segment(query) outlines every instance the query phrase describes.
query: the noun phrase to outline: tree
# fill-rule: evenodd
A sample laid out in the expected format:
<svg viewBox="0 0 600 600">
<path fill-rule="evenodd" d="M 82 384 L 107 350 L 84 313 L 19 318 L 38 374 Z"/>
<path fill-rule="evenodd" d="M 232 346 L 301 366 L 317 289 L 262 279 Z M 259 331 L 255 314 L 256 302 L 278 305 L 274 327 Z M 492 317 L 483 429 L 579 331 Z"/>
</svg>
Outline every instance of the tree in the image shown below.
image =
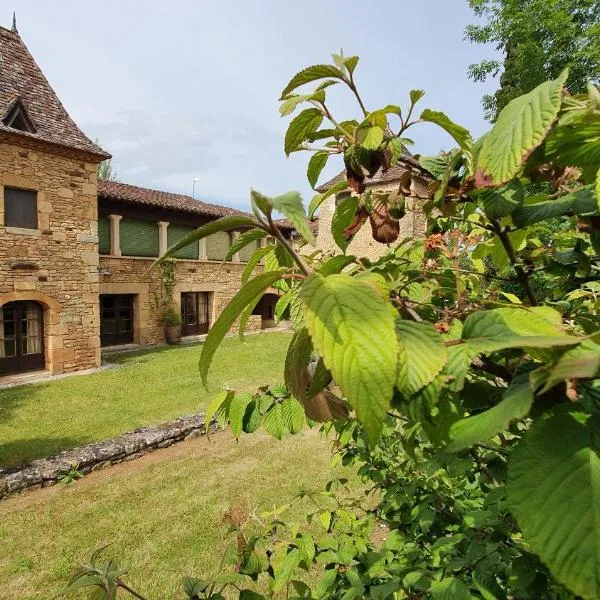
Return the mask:
<svg viewBox="0 0 600 600">
<path fill-rule="evenodd" d="M 99 179 L 106 181 L 110 181 L 119 182 L 117 170 L 113 170 L 112 163 L 112 159 L 107 159 L 99 163 L 97 170 L 97 175 Z"/>
<path fill-rule="evenodd" d="M 358 466 L 358 473 L 377 495 L 376 507 L 335 494 L 342 482 L 331 482 L 322 492 L 308 495 L 318 508 L 310 517 L 322 530 L 309 532 L 279 515 L 261 531 L 244 529 L 243 519 L 230 515 L 234 559 L 230 571 L 204 579 L 184 578 L 184 591 L 189 600 L 222 600 L 228 592 L 244 600 L 264 597 L 495 600 L 511 597 L 541 600 L 592 600 L 600 597 L 600 494 L 600 148 L 600 93 L 593 85 L 578 97 L 566 93 L 567 71 L 510 102 L 480 141 L 442 112 L 425 108 L 413 117 L 424 92 L 412 89 L 405 104 L 367 110 L 354 80 L 358 57 L 334 56 L 334 64 L 314 65 L 294 75 L 281 94 L 281 112 L 285 117 L 302 108 L 288 125 L 285 152 L 310 152 L 307 175 L 314 187 L 326 162 L 337 155 L 345 161 L 346 185 L 356 194 L 337 206 L 331 230 L 341 252 L 333 256 L 316 250 L 302 200 L 296 191 L 273 197 L 251 191 L 252 216 L 228 216 L 196 229 L 155 262 L 159 265 L 181 247 L 219 231 L 247 229 L 237 248 L 267 236 L 275 242 L 255 251 L 243 275 L 244 284 L 210 329 L 200 354 L 200 373 L 205 385 L 214 353 L 237 319 L 241 335 L 254 306 L 267 288 L 276 285 L 282 293 L 275 312 L 289 310 L 295 331 L 287 351 L 282 385 L 264 386 L 251 395 L 225 390 L 213 400 L 205 417 L 229 425 L 234 436 L 255 432 L 260 426 L 277 438 L 300 431 L 306 422 L 320 422 L 334 436 L 341 461 Z M 379 170 L 397 164 L 407 130 L 423 122 L 434 123 L 452 136 L 457 147 L 444 155 L 418 158 L 430 181 L 425 191 L 416 181 L 424 175 L 414 163 L 396 189 L 375 193 L 365 184 Z M 113 560 L 100 565 L 78 569 L 64 594 L 94 585 L 95 598 L 112 600 L 125 585 Z M 349 240 L 368 220 L 375 239 L 385 234 L 394 247 L 376 262 L 346 254 Z M 429 218 L 429 234 L 424 240 L 397 240 L 399 209 L 420 201 Z M 326 100 L 329 86 L 342 85 L 357 100 L 357 119 L 337 120 Z M 307 248 L 292 248 L 273 218 L 282 212 L 302 237 Z M 388 535 L 382 544 L 372 536 L 375 522 L 384 523 Z M 313 210 L 331 193 L 331 189 L 311 200 Z M 306 584 L 302 571 L 310 572 L 316 583 Z M 298 88 L 313 83 L 318 87 L 300 94 Z M 337 498 L 331 507 L 316 500 Z M 252 275 L 261 257 L 265 267 Z"/>
<path fill-rule="evenodd" d="M 564 68 L 569 67 L 568 91 L 575 94 L 584 92 L 588 81 L 600 82 L 600 2 L 596 0 L 469 0 L 469 4 L 477 16 L 485 20 L 485 24 L 474 24 L 466 26 L 465 39 L 475 43 L 493 43 L 504 56 L 503 60 L 484 60 L 479 63 L 470 65 L 468 71 L 469 77 L 475 81 L 484 81 L 499 74 L 500 88 L 492 95 L 485 95 L 482 100 L 487 119 L 494 120 L 502 109 L 513 99 L 530 91 L 545 80 L 556 78 Z"/>
</svg>

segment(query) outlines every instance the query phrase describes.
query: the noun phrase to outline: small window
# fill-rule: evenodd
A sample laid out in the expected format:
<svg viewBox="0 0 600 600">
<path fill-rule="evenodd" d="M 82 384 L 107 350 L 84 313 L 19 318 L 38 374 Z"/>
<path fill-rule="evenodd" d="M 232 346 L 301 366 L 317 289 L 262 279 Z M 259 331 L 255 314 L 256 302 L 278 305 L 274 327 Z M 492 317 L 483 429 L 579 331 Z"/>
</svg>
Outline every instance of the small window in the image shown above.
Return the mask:
<svg viewBox="0 0 600 600">
<path fill-rule="evenodd" d="M 340 192 L 335 195 L 335 201 L 336 207 L 340 205 L 343 201 L 351 197 L 352 196 L 352 192 L 348 191 L 342 191 L 344 192 Z"/>
<path fill-rule="evenodd" d="M 8 127 L 31 133 L 35 133 L 36 130 L 25 108 L 19 99 L 13 105 L 3 120 L 3 124 Z"/>
<path fill-rule="evenodd" d="M 38 225 L 37 212 L 37 192 L 28 190 L 4 187 L 4 210 L 5 226 L 32 229 L 37 229 Z"/>
</svg>

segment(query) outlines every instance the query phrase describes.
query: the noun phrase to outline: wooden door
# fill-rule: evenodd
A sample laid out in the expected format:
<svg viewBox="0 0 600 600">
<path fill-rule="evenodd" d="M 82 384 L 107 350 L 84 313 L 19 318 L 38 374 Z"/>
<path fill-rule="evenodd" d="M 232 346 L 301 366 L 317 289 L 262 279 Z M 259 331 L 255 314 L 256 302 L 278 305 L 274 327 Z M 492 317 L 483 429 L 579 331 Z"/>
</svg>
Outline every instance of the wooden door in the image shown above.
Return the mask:
<svg viewBox="0 0 600 600">
<path fill-rule="evenodd" d="M 186 292 L 181 294 L 181 305 L 182 335 L 185 336 L 207 333 L 210 325 L 209 312 L 209 300 L 207 292 Z"/>
<path fill-rule="evenodd" d="M 100 296 L 101 328 L 101 346 L 109 346 L 133 343 L 133 295 L 107 294 Z"/>
<path fill-rule="evenodd" d="M 0 308 L 0 374 L 16 373 L 43 369 L 45 365 L 43 327 L 43 311 L 41 306 L 35 302 L 25 301 L 9 302 Z"/>
</svg>

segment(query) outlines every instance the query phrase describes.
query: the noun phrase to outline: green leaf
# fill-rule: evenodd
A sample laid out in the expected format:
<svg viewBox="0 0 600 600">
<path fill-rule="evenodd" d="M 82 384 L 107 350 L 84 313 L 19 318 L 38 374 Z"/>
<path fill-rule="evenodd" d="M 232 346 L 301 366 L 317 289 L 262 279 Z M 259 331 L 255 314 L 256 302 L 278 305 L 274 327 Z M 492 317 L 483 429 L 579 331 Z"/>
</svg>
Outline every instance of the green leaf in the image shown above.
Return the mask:
<svg viewBox="0 0 600 600">
<path fill-rule="evenodd" d="M 238 600 L 266 600 L 265 596 L 248 589 L 242 589 L 239 593 Z"/>
<path fill-rule="evenodd" d="M 502 400 L 495 406 L 483 412 L 459 421 L 452 425 L 449 433 L 451 441 L 446 447 L 447 452 L 454 452 L 471 447 L 474 443 L 485 441 L 497 434 L 507 429 L 510 422 L 523 418 L 528 414 L 533 402 L 533 393 L 527 376 L 524 381 L 513 382 L 504 394 Z"/>
<path fill-rule="evenodd" d="M 229 410 L 229 419 L 231 430 L 235 438 L 238 439 L 243 429 L 243 422 L 247 407 L 252 400 L 252 396 L 248 394 L 242 394 L 234 397 L 231 402 Z"/>
<path fill-rule="evenodd" d="M 280 114 L 282 117 L 293 113 L 299 104 L 308 100 L 312 97 L 312 94 L 304 94 L 300 95 L 292 95 L 287 98 L 281 102 L 279 109 Z"/>
<path fill-rule="evenodd" d="M 241 279 L 242 284 L 246 283 L 252 274 L 254 270 L 260 261 L 268 254 L 273 251 L 273 246 L 269 245 L 259 248 L 254 251 L 247 263 L 242 274 Z"/>
<path fill-rule="evenodd" d="M 222 406 L 229 403 L 230 404 L 234 396 L 234 392 L 230 390 L 226 390 L 218 394 L 212 401 L 207 408 L 205 413 L 206 433 L 208 438 L 210 431 L 209 424 L 213 417 Z"/>
<path fill-rule="evenodd" d="M 525 227 L 541 221 L 571 213 L 578 215 L 585 215 L 594 214 L 597 210 L 597 206 L 596 197 L 591 186 L 587 186 L 556 199 L 528 204 L 524 204 L 512 213 L 513 222 L 519 227 Z"/>
<path fill-rule="evenodd" d="M 338 192 L 346 190 L 348 188 L 348 184 L 346 178 L 329 187 L 324 193 L 315 195 L 311 201 L 309 207 L 309 211 L 308 211 L 310 219 L 314 218 L 314 214 L 319 207 L 325 200 L 333 195 L 337 194 Z"/>
<path fill-rule="evenodd" d="M 530 92 L 511 101 L 500 113 L 492 129 L 485 137 L 478 158 L 476 180 L 478 187 L 495 186 L 503 184 L 513 178 L 520 170 L 522 165 L 532 151 L 542 143 L 558 114 L 561 104 L 562 89 L 569 72 L 565 70 L 557 79 L 543 83 Z"/>
<path fill-rule="evenodd" d="M 205 580 L 201 580 L 187 576 L 182 578 L 182 582 L 185 594 L 191 599 L 194 599 L 195 595 L 199 597 L 202 592 L 207 588 L 210 582 Z"/>
<path fill-rule="evenodd" d="M 519 208 L 523 202 L 524 196 L 524 189 L 522 185 L 517 179 L 510 182 L 502 188 L 490 190 L 485 190 L 480 197 L 484 212 L 490 220 L 498 219 L 509 215 Z"/>
<path fill-rule="evenodd" d="M 576 166 L 582 168 L 584 174 L 589 173 L 592 177 L 600 165 L 600 115 L 596 108 L 596 113 L 587 110 L 568 112 L 560 119 L 557 126 L 553 129 L 548 137 L 545 150 L 548 157 L 559 164 L 565 166 Z"/>
<path fill-rule="evenodd" d="M 279 568 L 275 573 L 275 577 L 272 588 L 275 593 L 280 592 L 284 587 L 292 578 L 301 560 L 300 551 L 296 548 L 295 548 L 288 552 Z"/>
<path fill-rule="evenodd" d="M 345 253 L 348 246 L 352 238 L 347 239 L 344 235 L 344 231 L 353 221 L 358 209 L 358 197 L 352 196 L 343 201 L 337 206 L 331 222 L 331 232 L 337 246 Z"/>
<path fill-rule="evenodd" d="M 454 122 L 442 112 L 425 109 L 422 113 L 420 119 L 426 121 L 436 124 L 450 134 L 457 143 L 463 152 L 470 172 L 472 160 L 472 149 L 473 141 L 471 135 L 468 130 Z"/>
<path fill-rule="evenodd" d="M 405 397 L 411 396 L 430 383 L 440 372 L 446 363 L 448 355 L 440 335 L 430 323 L 417 323 L 396 318 L 396 330 L 398 342 L 399 371 L 396 386 Z"/>
<path fill-rule="evenodd" d="M 439 581 L 434 581 L 431 586 L 432 600 L 471 600 L 471 595 L 466 585 L 458 579 L 447 577 Z"/>
<path fill-rule="evenodd" d="M 600 210 L 600 168 L 599 168 L 596 175 L 595 189 L 597 210 Z"/>
<path fill-rule="evenodd" d="M 372 285 L 342 274 L 323 277 L 314 272 L 305 281 L 301 290 L 305 321 L 314 346 L 322 357 L 326 367 L 330 370 L 335 381 L 356 412 L 357 419 L 363 424 L 371 443 L 375 443 L 381 432 L 383 420 L 389 407 L 396 377 L 396 365 L 398 348 L 394 324 L 394 316 L 388 303 Z"/>
<path fill-rule="evenodd" d="M 160 257 L 155 260 L 149 268 L 148 272 L 160 264 L 167 258 L 176 254 L 178 250 L 187 246 L 194 242 L 207 237 L 215 233 L 223 231 L 229 231 L 241 228 L 256 228 L 257 222 L 250 217 L 231 215 L 210 222 L 196 229 L 185 236 L 178 242 L 172 246 Z"/>
<path fill-rule="evenodd" d="M 545 377 L 545 383 L 543 387 L 539 392 L 541 394 L 547 391 L 558 383 L 567 379 L 584 379 L 597 377 L 600 367 L 600 345 L 597 344 L 590 340 L 584 340 L 579 344 L 563 353 L 555 364 L 542 367 L 547 373 Z"/>
<path fill-rule="evenodd" d="M 368 150 L 377 150 L 383 141 L 384 135 L 384 130 L 378 126 L 369 127 L 359 128 L 357 131 L 357 142 L 364 148 Z"/>
<path fill-rule="evenodd" d="M 284 146 L 286 155 L 298 150 L 303 142 L 313 133 L 318 129 L 321 124 L 323 119 L 323 115 L 320 109 L 316 108 L 310 108 L 304 110 L 295 117 L 290 123 L 286 132 Z"/>
<path fill-rule="evenodd" d="M 263 273 L 246 283 L 224 309 L 212 327 L 210 328 L 202 348 L 199 365 L 200 372 L 203 383 L 206 388 L 207 385 L 207 376 L 214 354 L 227 333 L 237 318 L 251 301 L 256 298 L 259 293 L 263 292 L 282 276 L 285 270 L 280 270 Z"/>
<path fill-rule="evenodd" d="M 319 267 L 319 272 L 324 276 L 340 273 L 347 266 L 356 262 L 356 258 L 354 256 L 342 255 L 336 255 L 328 260 Z"/>
<path fill-rule="evenodd" d="M 344 73 L 339 69 L 331 65 L 314 65 L 304 69 L 295 75 L 285 87 L 281 94 L 280 100 L 286 99 L 291 92 L 300 86 L 313 81 L 326 78 L 340 79 L 344 81 Z"/>
<path fill-rule="evenodd" d="M 566 335 L 561 325 L 561 318 L 559 313 L 548 307 L 513 307 L 474 312 L 465 319 L 462 335 L 462 339 L 468 343 L 470 349 L 477 353 L 483 352 L 488 353 L 507 348 L 538 348 L 568 345 L 574 345 L 580 342 L 581 338 Z"/>
<path fill-rule="evenodd" d="M 416 89 L 412 89 L 409 93 L 410 100 L 413 105 L 417 103 L 425 94 L 425 90 Z"/>
<path fill-rule="evenodd" d="M 569 407 L 564 406 L 537 419 L 513 452 L 509 462 L 507 488 L 509 505 L 529 545 L 549 568 L 553 576 L 577 595 L 589 600 L 600 598 L 600 539 L 596 530 L 600 511 L 600 429 L 597 415 L 590 416 L 568 411 Z"/>
<path fill-rule="evenodd" d="M 293 191 L 272 198 L 270 200 L 271 204 L 275 210 L 283 214 L 292 224 L 298 233 L 311 245 L 315 245 L 315 238 L 308 224 L 304 207 L 301 196 L 298 192 Z"/>
<path fill-rule="evenodd" d="M 308 164 L 307 173 L 307 177 L 310 184 L 312 188 L 315 188 L 319 177 L 328 160 L 330 154 L 325 151 L 320 151 L 313 154 Z"/>
<path fill-rule="evenodd" d="M 242 233 L 239 237 L 230 247 L 223 261 L 223 263 L 230 260 L 234 255 L 246 246 L 254 242 L 267 236 L 267 232 L 261 229 L 252 229 L 252 230 Z"/>
<path fill-rule="evenodd" d="M 436 156 L 425 156 L 421 155 L 418 160 L 420 165 L 430 173 L 437 179 L 440 180 L 447 171 L 449 166 L 454 160 L 455 153 L 451 152 L 447 152 Z"/>
<path fill-rule="evenodd" d="M 263 423 L 263 427 L 267 433 L 280 440 L 281 440 L 285 432 L 280 403 L 275 403 L 268 411 L 265 415 Z"/>
<path fill-rule="evenodd" d="M 307 330 L 304 327 L 294 334 L 291 341 L 286 355 L 284 371 L 284 378 L 286 386 L 292 395 L 303 402 L 307 400 L 306 392 L 308 385 L 308 379 L 306 370 L 312 351 L 312 342 Z"/>
<path fill-rule="evenodd" d="M 310 534 L 305 534 L 295 540 L 301 555 L 301 560 L 308 565 L 311 564 L 315 556 L 315 546 L 313 538 Z"/>
<path fill-rule="evenodd" d="M 295 434 L 302 430 L 305 422 L 305 414 L 302 405 L 294 398 L 285 398 L 281 404 L 281 414 L 284 426 L 291 434 Z"/>
<path fill-rule="evenodd" d="M 277 320 L 281 320 L 282 317 L 289 305 L 292 299 L 292 293 L 290 288 L 286 293 L 279 297 L 275 307 L 275 315 Z"/>
<path fill-rule="evenodd" d="M 253 399 L 248 405 L 244 414 L 242 430 L 247 433 L 252 433 L 256 431 L 260 426 L 262 419 L 260 408 L 260 403 L 256 400 Z"/>
</svg>

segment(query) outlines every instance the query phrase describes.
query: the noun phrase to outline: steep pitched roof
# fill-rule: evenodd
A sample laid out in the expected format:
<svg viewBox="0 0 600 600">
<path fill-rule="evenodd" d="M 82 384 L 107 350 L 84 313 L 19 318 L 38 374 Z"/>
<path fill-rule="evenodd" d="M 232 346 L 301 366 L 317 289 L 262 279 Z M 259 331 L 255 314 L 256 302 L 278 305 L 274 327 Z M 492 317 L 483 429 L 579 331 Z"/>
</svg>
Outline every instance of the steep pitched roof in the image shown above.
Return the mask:
<svg viewBox="0 0 600 600">
<path fill-rule="evenodd" d="M 391 167 L 384 173 L 380 170 L 371 178 L 365 179 L 365 184 L 368 186 L 391 182 L 399 180 L 403 173 L 407 171 L 411 171 L 427 179 L 431 179 L 431 175 L 426 170 L 421 167 L 416 159 L 411 156 L 403 155 L 399 160 L 397 164 Z M 316 188 L 318 192 L 323 193 L 333 185 L 346 179 L 346 172 L 342 171 L 333 178 Z"/>
<path fill-rule="evenodd" d="M 93 143 L 78 127 L 68 114 L 38 66 L 17 32 L 0 27 L 0 130 L 90 153 L 103 159 L 111 156 Z M 33 126 L 34 131 L 25 131 L 5 125 L 3 121 L 9 114 L 17 102 L 20 102 Z"/>
<path fill-rule="evenodd" d="M 204 202 L 185 195 L 144 188 L 124 183 L 102 180 L 98 180 L 98 199 L 115 200 L 132 204 L 165 209 L 215 218 L 231 215 L 251 216 L 248 213 L 231 208 Z M 294 229 L 290 225 L 282 223 L 282 228 L 288 230 Z"/>
</svg>

